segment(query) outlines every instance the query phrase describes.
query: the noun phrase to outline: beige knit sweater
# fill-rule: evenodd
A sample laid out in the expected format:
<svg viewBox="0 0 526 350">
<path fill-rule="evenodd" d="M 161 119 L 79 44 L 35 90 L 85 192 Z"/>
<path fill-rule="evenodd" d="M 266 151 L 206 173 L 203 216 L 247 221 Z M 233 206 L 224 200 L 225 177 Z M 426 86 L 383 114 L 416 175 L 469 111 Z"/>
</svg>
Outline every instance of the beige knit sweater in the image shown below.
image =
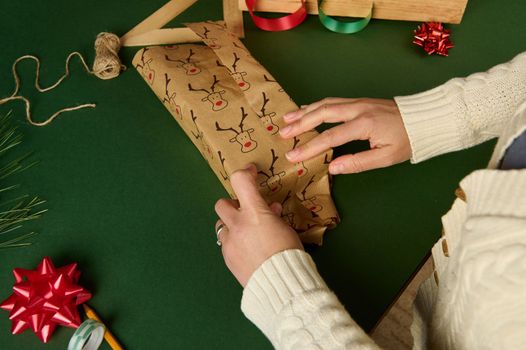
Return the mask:
<svg viewBox="0 0 526 350">
<path fill-rule="evenodd" d="M 475 171 L 462 180 L 460 184 L 466 195 L 466 202 L 457 199 L 448 213 L 443 218 L 445 236 L 432 248 L 438 284 L 432 278 L 423 284 L 415 302 L 415 315 L 412 330 L 416 348 L 457 349 L 521 349 L 526 345 L 526 170 L 496 170 L 505 151 L 512 141 L 526 129 L 526 53 L 522 53 L 506 64 L 499 65 L 484 73 L 477 73 L 463 79 L 455 78 L 436 88 L 416 95 L 395 98 L 411 142 L 412 162 L 416 163 L 437 155 L 466 148 L 495 137 L 499 139 L 487 169 Z M 378 348 L 363 330 L 356 324 L 317 272 L 315 264 L 308 254 L 299 250 L 287 250 L 273 256 L 263 263 L 250 279 L 244 291 L 241 304 L 242 311 L 268 338 L 277 349 L 374 349 Z M 449 257 L 444 256 L 441 240 L 447 240 Z"/>
</svg>

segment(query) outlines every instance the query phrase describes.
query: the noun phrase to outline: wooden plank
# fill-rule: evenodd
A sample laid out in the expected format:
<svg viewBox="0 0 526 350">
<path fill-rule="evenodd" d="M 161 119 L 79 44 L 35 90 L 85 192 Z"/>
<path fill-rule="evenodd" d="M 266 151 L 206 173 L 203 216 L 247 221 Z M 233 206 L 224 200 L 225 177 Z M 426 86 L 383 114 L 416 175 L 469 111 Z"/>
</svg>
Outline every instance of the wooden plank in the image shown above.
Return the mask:
<svg viewBox="0 0 526 350">
<path fill-rule="evenodd" d="M 468 0 L 374 0 L 373 18 L 395 20 L 422 21 L 436 21 L 457 24 L 461 22 Z M 322 5 L 325 13 L 332 16 L 364 17 L 368 14 L 371 4 L 371 0 L 325 0 Z M 256 11 L 267 12 L 290 13 L 299 8 L 300 0 L 258 0 L 256 6 Z M 318 14 L 318 9 L 317 0 L 306 0 L 307 13 L 312 14 Z M 247 10 L 245 0 L 239 0 L 239 9 Z"/>
<path fill-rule="evenodd" d="M 223 0 L 223 17 L 228 29 L 238 37 L 240 38 L 244 38 L 243 14 L 241 9 L 240 11 L 237 0 Z"/>
<path fill-rule="evenodd" d="M 161 28 L 178 15 L 183 12 L 189 7 L 194 4 L 197 0 L 171 0 L 133 28 L 123 36 L 121 37 L 121 41 L 126 41 L 133 36 L 145 33 L 149 31 Z"/>
<path fill-rule="evenodd" d="M 144 33 L 121 39 L 121 46 L 145 46 L 154 45 L 175 44 L 197 42 L 202 42 L 202 39 L 194 32 L 188 28 L 169 28 L 165 29 L 156 29 Z"/>
</svg>

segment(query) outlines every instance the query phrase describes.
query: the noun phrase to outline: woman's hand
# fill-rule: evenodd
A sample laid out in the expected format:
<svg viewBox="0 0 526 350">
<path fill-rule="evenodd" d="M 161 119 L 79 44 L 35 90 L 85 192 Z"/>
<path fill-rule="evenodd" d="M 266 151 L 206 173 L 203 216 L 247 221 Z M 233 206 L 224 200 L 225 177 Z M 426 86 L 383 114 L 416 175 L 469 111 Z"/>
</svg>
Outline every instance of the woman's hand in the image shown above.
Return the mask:
<svg viewBox="0 0 526 350">
<path fill-rule="evenodd" d="M 280 203 L 272 203 L 269 207 L 258 191 L 256 181 L 257 173 L 256 168 L 252 163 L 244 170 L 240 170 L 233 173 L 230 178 L 232 186 L 238 200 L 221 199 L 215 204 L 215 209 L 220 219 L 216 224 L 216 230 L 221 223 L 227 226 L 221 230 L 218 238 L 221 242 L 223 256 L 226 264 L 229 269 L 240 283 L 244 287 L 253 273 L 263 262 L 276 253 L 289 249 L 303 249 L 301 242 L 296 232 L 286 224 L 280 217 L 282 209 Z"/>
<path fill-rule="evenodd" d="M 342 156 L 335 159 L 329 164 L 329 173 L 334 174 L 355 173 L 377 168 L 385 167 L 408 160 L 411 155 L 410 142 L 399 111 L 396 104 L 393 100 L 372 99 L 327 98 L 303 107 L 299 110 L 287 114 L 283 117 L 288 126 L 280 130 L 281 137 L 291 138 L 314 128 L 323 123 L 343 123 L 326 130 L 312 140 L 286 154 L 290 162 L 297 163 L 313 157 L 333 147 L 339 146 L 354 140 L 369 140 L 371 150 Z"/>
</svg>

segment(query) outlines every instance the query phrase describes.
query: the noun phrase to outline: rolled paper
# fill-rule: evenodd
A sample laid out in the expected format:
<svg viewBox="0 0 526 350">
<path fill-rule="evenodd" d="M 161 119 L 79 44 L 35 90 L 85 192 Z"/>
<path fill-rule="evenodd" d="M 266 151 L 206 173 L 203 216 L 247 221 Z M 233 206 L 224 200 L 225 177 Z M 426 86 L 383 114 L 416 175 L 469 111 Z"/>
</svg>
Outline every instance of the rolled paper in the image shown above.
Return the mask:
<svg viewBox="0 0 526 350">
<path fill-rule="evenodd" d="M 306 19 L 307 13 L 305 4 L 305 0 L 301 0 L 300 7 L 294 12 L 288 15 L 282 17 L 276 18 L 266 18 L 258 16 L 254 13 L 255 8 L 257 0 L 245 0 L 248 10 L 253 21 L 255 25 L 259 28 L 263 30 L 270 31 L 283 31 L 291 29 L 299 25 Z"/>
<path fill-rule="evenodd" d="M 9 318 L 12 322 L 12 334 L 19 334 L 29 328 L 45 343 L 49 340 L 57 325 L 61 325 L 77 329 L 81 324 L 77 306 L 83 304 L 91 298 L 91 293 L 77 284 L 80 274 L 75 263 L 60 268 L 56 268 L 49 257 L 45 257 L 35 271 L 18 268 L 14 268 L 15 283 L 13 287 L 14 292 L 10 297 L 0 304 L 0 308 L 10 312 Z"/>
<path fill-rule="evenodd" d="M 347 21 L 338 20 L 332 17 L 325 14 L 322 9 L 322 1 L 320 0 L 318 3 L 318 16 L 321 23 L 328 29 L 334 32 L 348 34 L 356 33 L 364 29 L 369 23 L 372 16 L 373 7 L 373 3 L 371 3 L 371 8 L 369 14 L 364 18 L 357 20 L 351 22 Z"/>
<path fill-rule="evenodd" d="M 104 337 L 105 328 L 103 324 L 91 319 L 87 319 L 89 320 L 84 321 L 80 326 L 75 332 L 70 340 L 67 350 L 94 350 L 98 349 L 102 342 Z"/>
</svg>

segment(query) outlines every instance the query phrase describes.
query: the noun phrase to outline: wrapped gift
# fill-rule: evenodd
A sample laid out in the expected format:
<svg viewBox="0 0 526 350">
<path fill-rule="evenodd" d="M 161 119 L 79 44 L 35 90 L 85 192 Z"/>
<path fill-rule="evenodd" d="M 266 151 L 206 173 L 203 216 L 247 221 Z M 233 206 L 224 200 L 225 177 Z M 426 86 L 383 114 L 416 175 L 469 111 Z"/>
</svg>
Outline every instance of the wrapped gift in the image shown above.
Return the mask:
<svg viewBox="0 0 526 350">
<path fill-rule="evenodd" d="M 133 60 L 133 65 L 194 143 L 231 196 L 234 195 L 229 182 L 229 177 L 235 170 L 243 168 L 249 163 L 254 163 L 258 170 L 258 181 L 260 192 L 268 202 L 280 202 L 283 207 L 283 219 L 298 232 L 303 242 L 321 244 L 323 234 L 327 227 L 334 227 L 339 219 L 330 194 L 330 177 L 328 173 L 328 165 L 332 156 L 332 150 L 304 162 L 292 164 L 285 157 L 285 153 L 315 137 L 317 131 L 312 131 L 290 140 L 281 139 L 278 132 L 284 125 L 281 116 L 298 108 L 268 71 L 255 60 L 236 36 L 229 33 L 223 22 L 207 22 L 186 25 L 202 39 L 205 44 L 190 44 L 148 47 L 138 51 Z"/>
</svg>

